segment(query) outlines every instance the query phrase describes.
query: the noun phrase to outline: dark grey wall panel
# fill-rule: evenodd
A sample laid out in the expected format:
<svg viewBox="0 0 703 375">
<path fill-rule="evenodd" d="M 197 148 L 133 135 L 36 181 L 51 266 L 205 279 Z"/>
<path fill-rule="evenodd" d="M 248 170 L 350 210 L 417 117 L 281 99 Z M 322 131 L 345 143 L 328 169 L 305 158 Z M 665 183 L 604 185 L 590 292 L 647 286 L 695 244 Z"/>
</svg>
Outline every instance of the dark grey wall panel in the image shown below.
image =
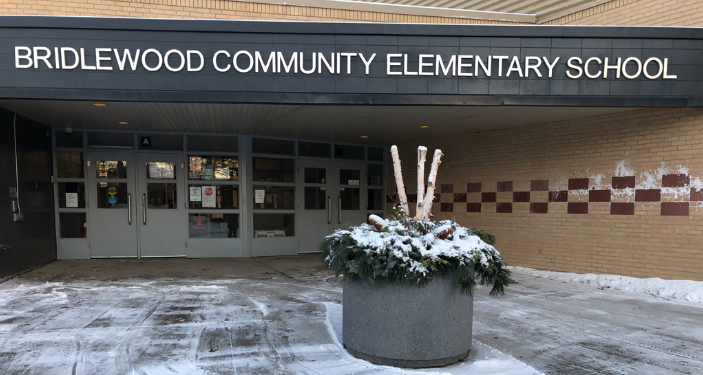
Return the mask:
<svg viewBox="0 0 703 375">
<path fill-rule="evenodd" d="M 13 113 L 0 109 L 0 177 L 0 240 L 0 244 L 11 245 L 11 250 L 0 253 L 0 279 L 51 261 L 56 258 L 53 192 L 49 177 L 52 175 L 51 140 L 47 135 L 50 129 L 19 116 L 17 118 L 17 143 L 19 158 L 19 193 L 24 222 L 13 222 L 11 200 L 9 193 L 11 187 L 15 187 L 15 172 L 13 134 Z"/>
<path fill-rule="evenodd" d="M 703 29 L 642 27 L 504 26 L 277 22 L 181 20 L 107 19 L 59 17 L 20 17 L 0 16 L 0 97 L 22 99 L 124 100 L 134 101 L 286 103 L 297 104 L 326 103 L 371 105 L 376 104 L 637 106 L 703 106 Z M 139 61 L 137 70 L 113 71 L 61 70 L 49 69 L 41 62 L 39 68 L 19 69 L 15 67 L 14 46 L 58 47 L 84 48 L 87 60 L 92 64 L 96 48 L 113 48 L 133 51 L 154 48 L 164 54 L 171 49 L 201 51 L 204 57 L 204 69 L 196 72 L 171 72 L 163 66 L 158 71 L 148 72 Z M 568 78 L 567 58 L 580 57 L 583 65 L 588 58 L 624 60 L 630 57 L 668 59 L 669 73 L 678 75 L 677 79 L 648 79 L 642 75 L 636 78 L 617 77 L 610 70 L 608 78 Z M 314 74 L 261 72 L 218 72 L 213 65 L 213 56 L 217 50 L 260 52 L 266 61 L 271 51 L 282 52 L 287 61 L 295 53 L 302 52 L 305 70 L 317 65 Z M 503 64 L 503 74 L 496 72 L 497 60 L 492 61 L 493 74 L 487 78 L 481 69 L 478 76 L 411 75 L 419 71 L 420 54 L 439 55 L 445 63 L 461 54 L 480 56 L 483 60 L 489 55 L 510 57 Z M 344 58 L 340 74 L 332 74 L 313 59 L 312 53 L 321 53 L 327 58 L 338 52 L 377 54 L 367 74 L 360 59 L 354 56 L 350 75 Z M 516 71 L 506 72 L 514 55 L 519 59 L 523 73 L 526 56 L 560 58 L 550 79 L 544 60 L 537 69 L 543 76 L 539 78 L 532 70 L 523 78 Z M 407 54 L 407 68 L 393 67 L 395 71 L 407 71 L 410 75 L 387 75 L 387 54 Z M 464 71 L 475 74 L 476 61 L 469 59 L 471 66 Z M 114 53 L 107 65 L 117 68 Z M 150 55 L 146 63 L 156 64 L 156 56 Z M 432 56 L 433 65 L 424 70 L 437 73 Z M 221 55 L 220 64 L 232 62 Z M 247 59 L 240 55 L 238 61 L 246 65 Z M 405 57 L 392 60 L 405 62 Z"/>
</svg>

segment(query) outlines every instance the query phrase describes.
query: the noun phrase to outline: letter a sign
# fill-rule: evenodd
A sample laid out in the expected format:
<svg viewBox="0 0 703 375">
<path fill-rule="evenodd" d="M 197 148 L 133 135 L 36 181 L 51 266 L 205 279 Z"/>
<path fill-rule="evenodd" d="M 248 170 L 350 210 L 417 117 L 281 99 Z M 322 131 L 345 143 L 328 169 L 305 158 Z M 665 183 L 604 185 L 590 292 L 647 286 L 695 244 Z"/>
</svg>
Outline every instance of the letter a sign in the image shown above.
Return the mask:
<svg viewBox="0 0 703 375">
<path fill-rule="evenodd" d="M 149 136 L 141 136 L 140 139 L 140 148 L 150 148 L 151 146 L 151 137 Z"/>
</svg>

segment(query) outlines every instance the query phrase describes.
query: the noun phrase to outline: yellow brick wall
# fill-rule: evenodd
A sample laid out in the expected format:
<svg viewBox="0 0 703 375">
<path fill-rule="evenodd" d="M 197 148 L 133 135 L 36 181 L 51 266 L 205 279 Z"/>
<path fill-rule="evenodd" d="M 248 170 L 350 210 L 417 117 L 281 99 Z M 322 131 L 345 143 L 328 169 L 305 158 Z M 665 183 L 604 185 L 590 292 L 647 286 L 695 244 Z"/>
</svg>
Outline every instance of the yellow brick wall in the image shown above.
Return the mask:
<svg viewBox="0 0 703 375">
<path fill-rule="evenodd" d="M 428 156 L 437 148 L 443 149 L 444 156 L 437 184 L 454 184 L 454 193 L 466 192 L 466 183 L 482 182 L 484 191 L 495 192 L 498 181 L 513 181 L 515 191 L 530 191 L 530 181 L 549 179 L 549 190 L 566 190 L 568 178 L 589 178 L 591 187 L 599 182 L 607 189 L 619 163 L 633 171 L 640 185 L 649 175 L 656 186 L 662 185 L 657 169 L 662 168 L 668 173 L 690 173 L 692 181 L 703 179 L 703 109 L 674 109 L 646 109 L 583 119 L 481 133 L 459 139 L 452 138 L 451 134 L 441 135 L 445 140 L 421 142 L 429 148 Z M 482 213 L 466 213 L 466 203 L 454 203 L 454 213 L 441 212 L 436 202 L 433 211 L 439 219 L 456 218 L 462 225 L 484 229 L 497 236 L 497 247 L 509 264 L 568 272 L 617 274 L 644 277 L 703 280 L 703 202 L 691 202 L 690 216 L 661 216 L 659 203 L 636 202 L 634 216 L 610 215 L 610 203 L 589 203 L 589 214 L 567 214 L 567 203 L 549 203 L 549 214 L 529 213 L 529 203 L 515 202 L 512 213 L 496 213 L 496 203 L 482 203 Z M 416 143 L 399 146 L 403 163 L 407 192 L 415 193 Z M 547 202 L 547 192 L 532 192 L 531 201 Z M 688 196 L 678 197 L 662 194 L 662 201 L 688 201 Z M 571 190 L 569 201 L 588 201 L 588 195 L 582 196 Z M 498 202 L 511 200 L 511 193 L 498 193 Z M 480 194 L 470 193 L 468 202 L 480 202 Z M 452 202 L 454 194 L 442 194 L 442 202 Z M 635 201 L 632 197 L 613 197 L 613 201 Z M 393 178 L 389 176 L 389 193 L 395 193 Z"/>
<path fill-rule="evenodd" d="M 375 22 L 414 23 L 487 24 L 511 24 L 511 22 L 491 21 L 453 17 L 434 17 L 328 9 L 321 8 L 266 4 L 225 0 L 66 0 L 0 0 L 0 15 L 51 15 L 74 16 L 164 18 L 201 19 L 273 20 Z"/>
<path fill-rule="evenodd" d="M 703 1 L 698 0 L 614 0 L 609 2 L 550 21 L 544 24 L 561 25 L 616 25 L 639 26 L 685 26 L 698 27 L 703 26 Z"/>
</svg>

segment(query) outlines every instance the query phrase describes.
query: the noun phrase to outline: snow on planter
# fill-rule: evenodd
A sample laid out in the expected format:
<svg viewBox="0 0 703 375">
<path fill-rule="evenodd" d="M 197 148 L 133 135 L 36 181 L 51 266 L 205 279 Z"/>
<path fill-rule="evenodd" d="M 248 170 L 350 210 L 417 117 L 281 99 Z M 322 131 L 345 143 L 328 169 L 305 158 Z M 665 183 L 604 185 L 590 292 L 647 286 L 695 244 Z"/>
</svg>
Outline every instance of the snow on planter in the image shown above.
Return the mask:
<svg viewBox="0 0 703 375">
<path fill-rule="evenodd" d="M 435 275 L 454 271 L 463 294 L 472 295 L 478 278 L 483 285 L 492 285 L 491 296 L 504 294 L 504 287 L 511 283 L 510 273 L 499 253 L 492 245 L 494 239 L 484 232 L 463 227 L 451 220 L 437 221 L 428 221 L 418 220 L 402 215 L 387 221 L 375 215 L 371 215 L 368 220 L 374 225 L 365 223 L 345 230 L 338 230 L 325 238 L 320 248 L 325 255 L 325 262 L 338 275 L 342 275 L 351 281 L 362 280 L 373 284 L 381 282 L 407 283 L 421 286 L 426 285 Z"/>
<path fill-rule="evenodd" d="M 388 221 L 376 215 L 370 215 L 367 223 L 336 231 L 324 239 L 320 246 L 328 266 L 345 279 L 343 297 L 343 339 L 346 350 L 354 356 L 377 364 L 415 368 L 448 365 L 467 357 L 471 347 L 473 311 L 473 292 L 478 281 L 484 285 L 492 285 L 491 296 L 502 295 L 506 286 L 513 282 L 510 273 L 497 250 L 493 247 L 494 237 L 479 230 L 462 227 L 452 220 L 432 221 L 431 214 L 436 178 L 442 155 L 441 150 L 435 150 L 426 190 L 424 191 L 424 167 L 426 147 L 418 147 L 418 203 L 415 209 L 415 216 L 410 216 L 397 147 L 393 146 L 391 150 L 399 201 Z"/>
</svg>

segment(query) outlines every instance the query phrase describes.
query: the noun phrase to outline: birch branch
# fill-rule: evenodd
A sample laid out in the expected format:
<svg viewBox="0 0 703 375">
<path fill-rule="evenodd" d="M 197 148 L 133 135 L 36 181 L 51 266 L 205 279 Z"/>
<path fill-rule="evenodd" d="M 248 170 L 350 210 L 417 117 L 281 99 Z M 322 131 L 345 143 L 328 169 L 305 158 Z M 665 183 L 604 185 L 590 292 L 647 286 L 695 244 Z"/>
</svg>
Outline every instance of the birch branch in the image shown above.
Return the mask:
<svg viewBox="0 0 703 375">
<path fill-rule="evenodd" d="M 426 159 L 427 148 L 423 146 L 419 146 L 418 149 L 417 179 L 417 203 L 416 210 L 415 219 L 422 220 L 424 201 L 425 184 L 424 181 L 424 166 Z"/>
<path fill-rule="evenodd" d="M 393 162 L 395 179 L 398 193 L 399 201 L 401 207 L 404 211 L 406 215 L 409 215 L 407 198 L 403 181 L 401 167 L 398 152 L 397 146 L 393 145 L 391 148 L 391 151 Z"/>
<path fill-rule="evenodd" d="M 424 201 L 422 220 L 428 220 L 431 212 L 434 196 L 435 186 L 438 168 L 441 162 L 441 158 L 443 154 L 440 149 L 436 149 L 434 153 L 433 160 L 430 173 L 428 179 L 427 192 Z"/>
</svg>

